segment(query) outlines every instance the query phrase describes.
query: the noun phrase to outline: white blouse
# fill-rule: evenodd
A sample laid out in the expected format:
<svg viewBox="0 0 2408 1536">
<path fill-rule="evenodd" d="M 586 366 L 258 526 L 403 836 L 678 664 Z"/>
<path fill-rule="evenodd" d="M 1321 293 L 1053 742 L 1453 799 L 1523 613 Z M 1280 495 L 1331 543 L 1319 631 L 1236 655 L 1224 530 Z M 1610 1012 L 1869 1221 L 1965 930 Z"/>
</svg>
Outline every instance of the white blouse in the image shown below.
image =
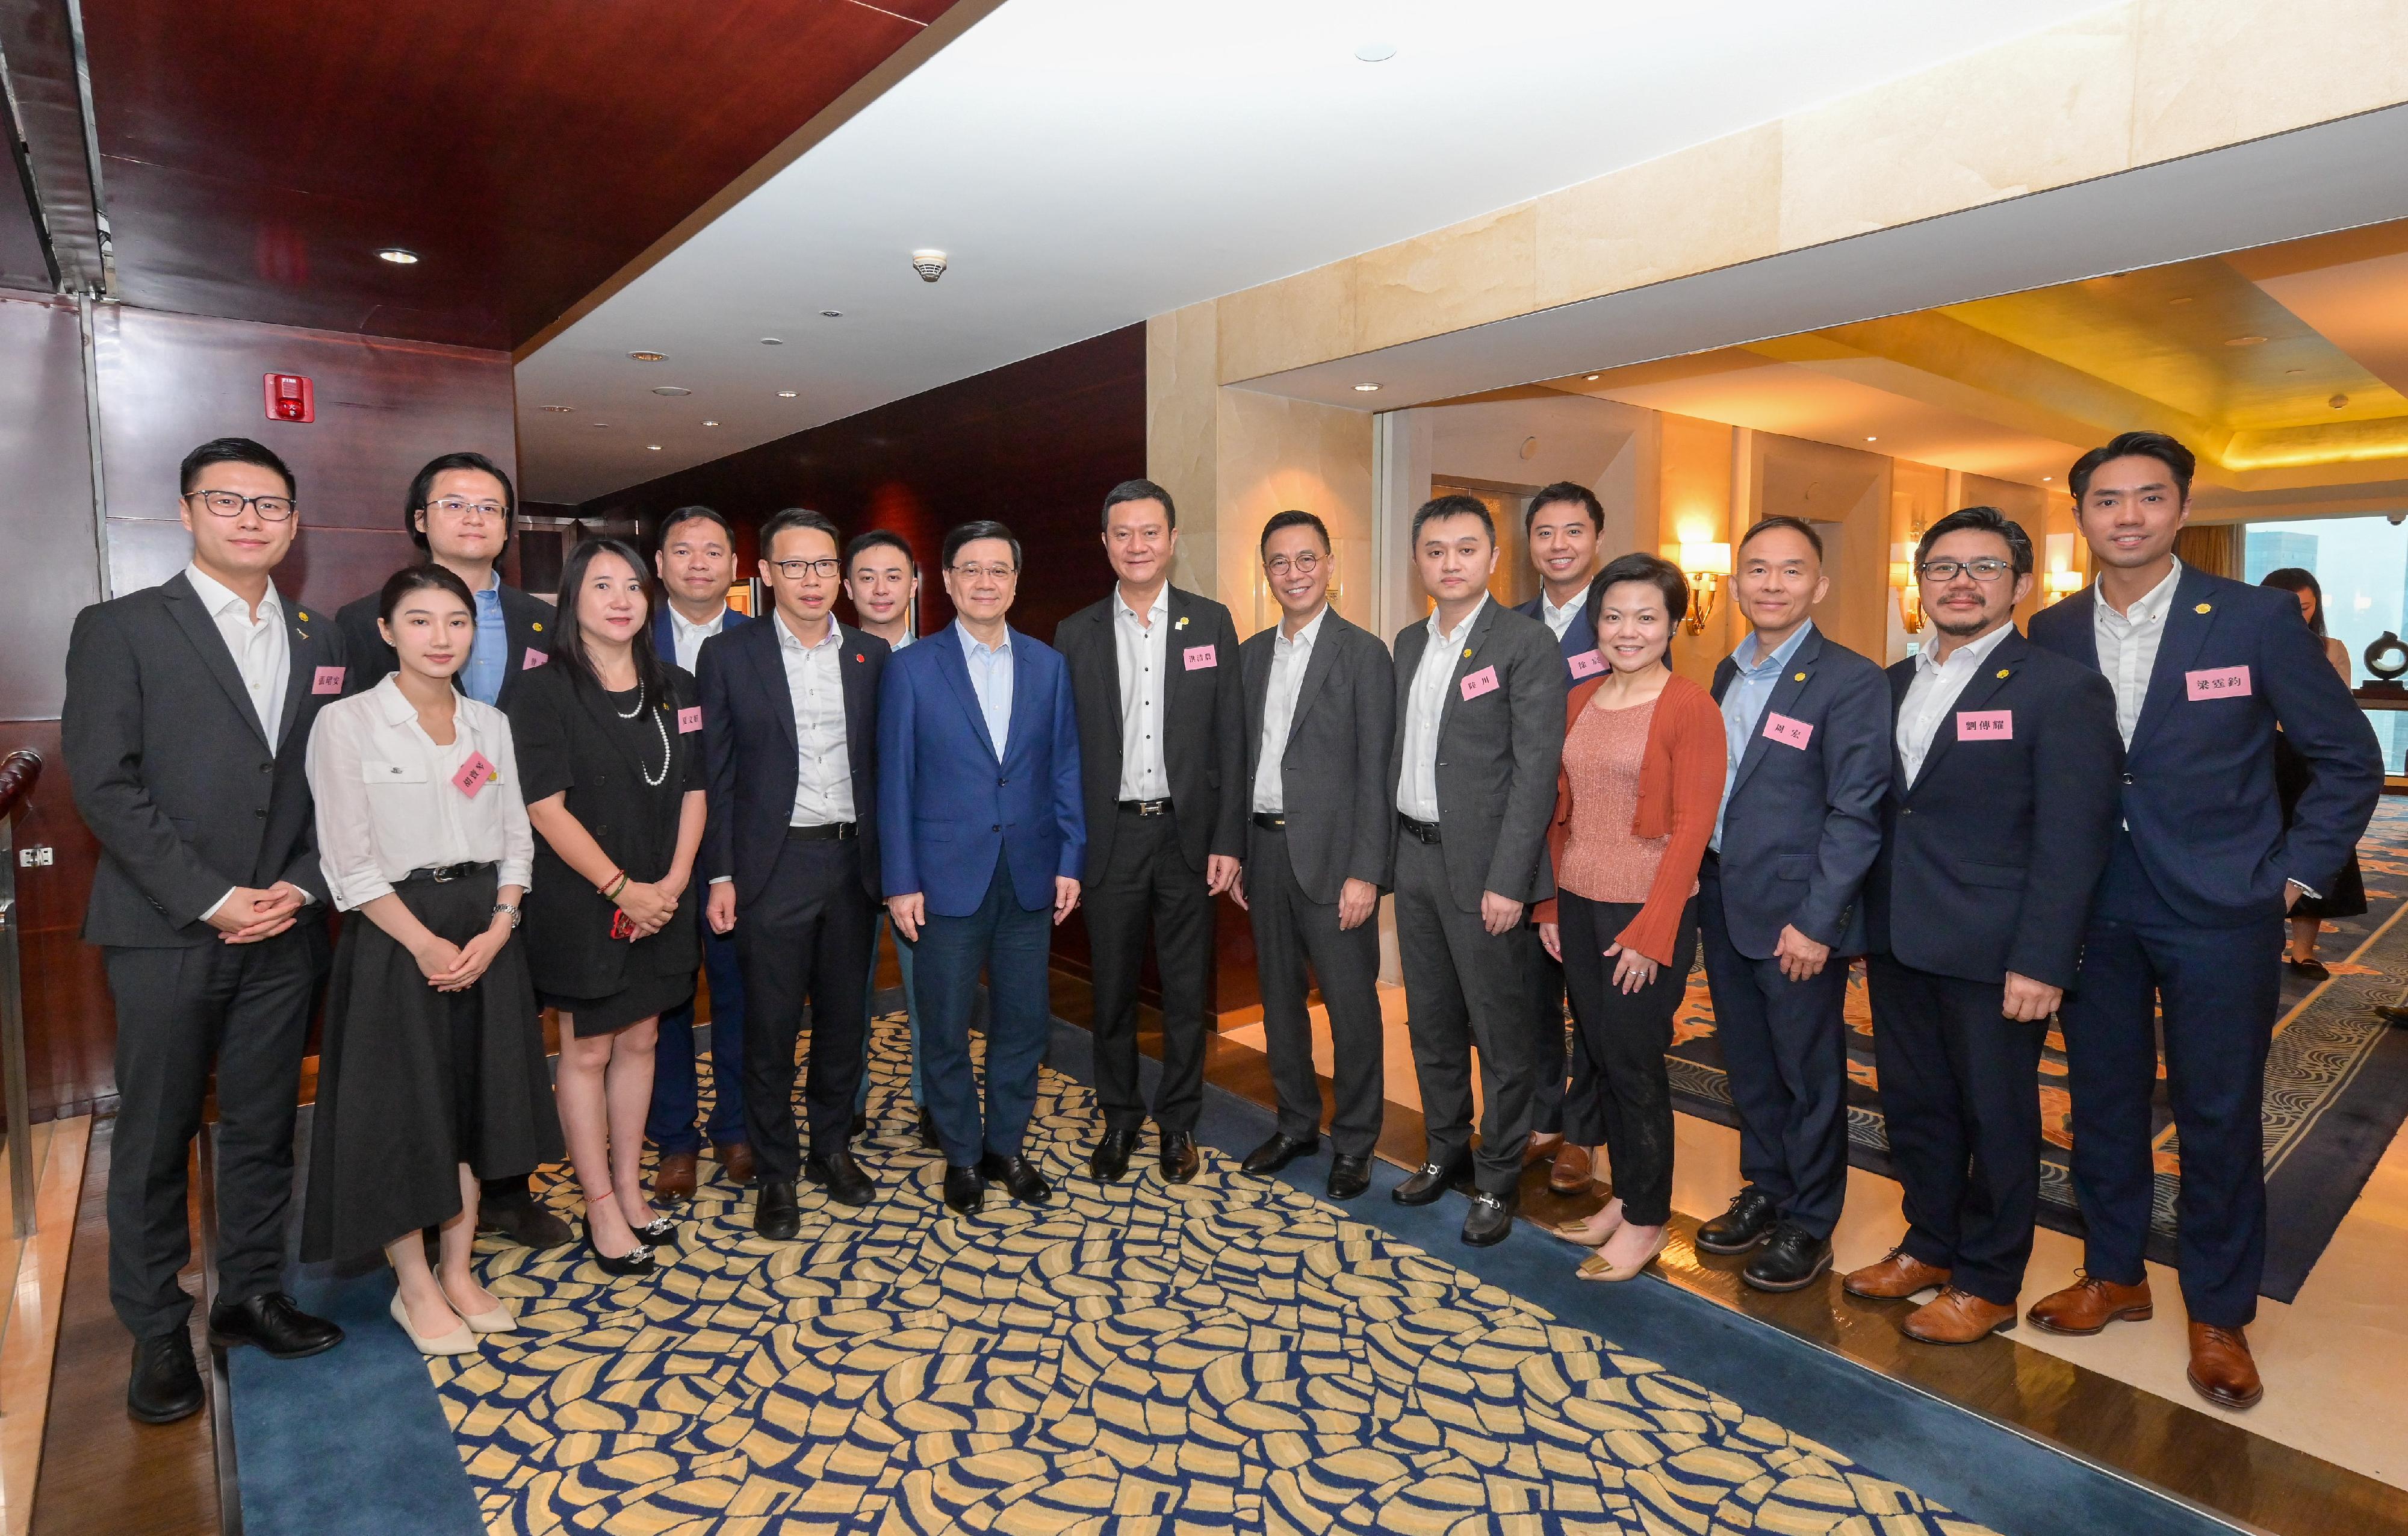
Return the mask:
<svg viewBox="0 0 2408 1536">
<path fill-rule="evenodd" d="M 392 674 L 371 690 L 324 707 L 318 714 L 306 754 L 322 868 L 335 907 L 349 912 L 393 891 L 396 883 L 413 869 L 462 863 L 496 863 L 500 886 L 528 886 L 535 845 L 521 790 L 510 727 L 503 711 L 462 695 L 457 698 L 453 744 L 441 747 L 427 735 Z M 472 754 L 480 754 L 497 773 L 471 796 L 454 782 Z"/>
</svg>

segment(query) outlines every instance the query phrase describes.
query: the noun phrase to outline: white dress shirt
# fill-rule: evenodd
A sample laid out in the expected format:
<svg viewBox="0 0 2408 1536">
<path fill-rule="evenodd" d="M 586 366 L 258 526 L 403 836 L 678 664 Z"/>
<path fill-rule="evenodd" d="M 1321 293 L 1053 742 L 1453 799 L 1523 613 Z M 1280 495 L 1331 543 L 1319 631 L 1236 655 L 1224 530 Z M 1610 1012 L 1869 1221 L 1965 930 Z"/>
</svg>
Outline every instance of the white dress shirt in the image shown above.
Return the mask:
<svg viewBox="0 0 2408 1536">
<path fill-rule="evenodd" d="M 184 571 L 228 647 L 267 743 L 276 745 L 290 673 L 290 642 L 279 595 L 271 582 L 258 604 L 255 619 L 244 598 L 190 564 Z"/>
<path fill-rule="evenodd" d="M 396 675 L 388 675 L 371 690 L 322 707 L 308 745 L 307 770 L 314 799 L 322 866 L 335 907 L 349 912 L 387 894 L 413 869 L 464 863 L 495 863 L 498 885 L 526 888 L 530 883 L 534 846 L 508 719 L 499 710 L 463 695 L 456 696 L 452 744 L 437 745 L 419 723 L 417 708 L 400 690 Z M 472 796 L 462 792 L 453 780 L 473 754 L 481 754 L 498 773 Z"/>
<path fill-rule="evenodd" d="M 1168 663 L 1168 582 L 1157 590 L 1143 621 L 1127 606 L 1117 584 L 1114 589 L 1113 609 L 1122 727 L 1122 767 L 1117 798 L 1124 800 L 1165 799 L 1170 795 L 1163 750 L 1163 703 Z"/>
<path fill-rule="evenodd" d="M 699 651 L 704 641 L 721 633 L 725 626 L 727 609 L 724 602 L 717 613 L 701 624 L 689 623 L 674 606 L 669 608 L 675 665 L 691 674 L 696 671 Z"/>
<path fill-rule="evenodd" d="M 1895 737 L 1907 784 L 1912 787 L 1945 719 L 1965 688 L 1992 652 L 2014 628 L 2011 622 L 1976 639 L 1957 645 L 1944 660 L 1936 660 L 1930 647 L 1917 653 L 1914 675 L 1899 712 Z"/>
<path fill-rule="evenodd" d="M 1452 633 L 1439 630 L 1439 611 L 1434 608 L 1426 622 L 1429 635 L 1409 692 L 1396 809 L 1404 815 L 1422 822 L 1438 823 L 1440 812 L 1435 776 L 1440 719 L 1446 695 L 1466 637 L 1489 599 L 1484 592 Z"/>
<path fill-rule="evenodd" d="M 1295 710 L 1319 628 L 1329 610 L 1326 602 L 1291 639 L 1283 628 L 1274 635 L 1256 775 L 1253 788 L 1253 811 L 1273 814 L 1283 814 L 1283 758 L 1292 732 Z"/>
<path fill-rule="evenodd" d="M 1010 631 L 1007 626 L 1000 640 L 991 647 L 981 642 L 957 620 L 953 625 L 994 752 L 1000 761 L 1008 753 L 1010 722 L 1014 697 L 1014 675 Z"/>
<path fill-rule="evenodd" d="M 1560 643 L 1572 622 L 1584 609 L 1588 588 L 1584 587 L 1576 591 L 1570 601 L 1562 608 L 1556 607 L 1553 600 L 1541 591 L 1541 617 L 1556 639 Z"/>
<path fill-rule="evenodd" d="M 2094 584 L 2094 638 L 2100 669 L 2111 683 L 2115 696 L 2117 726 L 2128 750 L 2143 707 L 2174 593 L 2185 567 L 2175 558 L 2168 574 L 2159 584 L 2131 605 L 2127 612 L 2118 614 Z"/>
<path fill-rule="evenodd" d="M 840 626 L 831 617 L 821 642 L 807 647 L 794 633 L 781 613 L 767 621 L 775 624 L 795 720 L 798 757 L 796 793 L 789 825 L 809 826 L 856 820 L 840 666 L 843 641 Z"/>
</svg>

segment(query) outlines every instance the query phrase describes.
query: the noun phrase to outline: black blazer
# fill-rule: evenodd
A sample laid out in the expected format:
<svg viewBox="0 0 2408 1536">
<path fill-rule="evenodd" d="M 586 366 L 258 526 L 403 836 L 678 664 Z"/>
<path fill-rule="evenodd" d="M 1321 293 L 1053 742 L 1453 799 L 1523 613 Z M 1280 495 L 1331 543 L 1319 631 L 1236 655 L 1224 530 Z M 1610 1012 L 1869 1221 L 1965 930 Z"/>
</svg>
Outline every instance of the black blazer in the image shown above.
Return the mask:
<svg viewBox="0 0 2408 1536">
<path fill-rule="evenodd" d="M 566 808 L 634 881 L 664 879 L 673 861 L 684 795 L 705 788 L 701 731 L 681 731 L 678 714 L 696 703 L 693 678 L 667 665 L 671 697 L 648 700 L 649 711 L 658 713 L 671 751 L 661 785 L 647 784 L 641 764 L 629 754 L 610 701 L 590 684 L 581 686 L 566 663 L 534 669 L 510 695 L 509 711 L 524 797 L 529 806 L 566 790 Z M 536 986 L 548 997 L 604 999 L 644 978 L 692 973 L 700 964 L 697 910 L 703 884 L 699 856 L 674 919 L 656 934 L 633 943 L 609 937 L 616 905 L 564 862 L 538 832 L 532 883 L 523 905 L 522 940 Z"/>
<path fill-rule="evenodd" d="M 341 653 L 327 615 L 282 596 L 291 662 L 277 740 L 266 740 L 225 641 L 184 573 L 164 583 L 83 609 L 75 620 L 67 658 L 62 728 L 65 764 L 77 810 L 102 847 L 81 936 L 90 943 L 130 947 L 184 947 L 213 941 L 214 930 L 200 917 L 233 887 L 265 888 L 285 880 L 313 896 L 301 920 L 322 924 L 327 899 L 305 767 L 307 743 L 319 709 L 337 694 L 316 692 L 320 668 L 339 668 Z"/>
<path fill-rule="evenodd" d="M 1238 638 L 1228 609 L 1216 601 L 1172 586 L 1168 588 L 1164 761 L 1184 859 L 1200 873 L 1210 854 L 1242 858 L 1245 851 L 1246 797 L 1242 785 L 1244 752 Z M 1100 879 L 1110 867 L 1123 757 L 1113 595 L 1064 619 L 1053 641 L 1068 664 L 1079 728 L 1087 843 L 1085 868 L 1090 879 Z M 1210 646 L 1211 663 L 1189 668 L 1185 653 Z"/>
<path fill-rule="evenodd" d="M 799 772 L 797 732 L 781 648 L 782 621 L 772 615 L 766 621 L 727 630 L 705 641 L 696 659 L 710 811 L 696 876 L 700 883 L 732 875 L 739 906 L 759 896 L 783 848 Z M 877 704 L 889 648 L 884 640 L 839 624 L 839 667 L 863 886 L 869 900 L 882 899 L 877 818 Z"/>
<path fill-rule="evenodd" d="M 1312 900 L 1335 904 L 1346 879 L 1362 879 L 1384 890 L 1392 884 L 1393 816 L 1366 788 L 1379 783 L 1391 756 L 1395 716 L 1394 667 L 1386 649 L 1372 634 L 1346 621 L 1332 607 L 1321 617 L 1281 758 L 1285 849 L 1299 884 Z M 1251 636 L 1240 648 L 1244 707 L 1245 764 L 1236 797 L 1241 811 L 1252 811 L 1278 625 Z M 1248 819 L 1249 864 L 1253 863 L 1254 829 Z"/>
<path fill-rule="evenodd" d="M 530 660 L 530 653 L 550 655 L 556 622 L 554 605 L 504 582 L 499 588 L 508 648 L 502 686 L 495 704 L 507 711 L 523 677 L 545 664 Z M 346 696 L 371 688 L 397 668 L 396 652 L 382 639 L 378 623 L 379 592 L 372 592 L 344 606 L 336 615 L 347 665 Z M 455 687 L 465 688 L 465 668 L 455 678 Z"/>
<path fill-rule="evenodd" d="M 1893 778 L 1883 806 L 1884 843 L 1866 884 L 1866 917 L 1871 948 L 1918 970 L 2000 984 L 2009 970 L 2059 989 L 2071 986 L 2092 897 L 2115 832 L 2122 754 L 2113 693 L 2102 676 L 2036 646 L 2010 628 L 1977 669 L 1943 719 L 1911 786 L 1893 746 Z M 1911 658 L 1887 668 L 1893 711 L 1892 738 L 1918 664 Z"/>
</svg>

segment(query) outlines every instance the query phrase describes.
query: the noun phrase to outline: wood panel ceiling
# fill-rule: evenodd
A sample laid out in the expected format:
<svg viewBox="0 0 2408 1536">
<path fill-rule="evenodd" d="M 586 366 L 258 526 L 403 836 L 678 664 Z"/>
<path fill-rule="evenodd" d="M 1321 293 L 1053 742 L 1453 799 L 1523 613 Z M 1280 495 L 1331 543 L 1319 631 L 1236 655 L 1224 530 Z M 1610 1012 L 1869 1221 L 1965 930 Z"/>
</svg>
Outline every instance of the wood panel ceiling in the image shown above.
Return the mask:
<svg viewBox="0 0 2408 1536">
<path fill-rule="evenodd" d="M 280 323 L 503 349 L 532 337 L 778 146 L 949 8 L 953 0 L 521 0 L 472 7 L 454 0 L 343 0 L 300 7 L 257 0 L 118 0 L 84 8 L 106 202 L 113 229 L 118 294 L 135 305 Z M 423 259 L 406 267 L 377 259 L 381 247 L 406 248 Z"/>
</svg>

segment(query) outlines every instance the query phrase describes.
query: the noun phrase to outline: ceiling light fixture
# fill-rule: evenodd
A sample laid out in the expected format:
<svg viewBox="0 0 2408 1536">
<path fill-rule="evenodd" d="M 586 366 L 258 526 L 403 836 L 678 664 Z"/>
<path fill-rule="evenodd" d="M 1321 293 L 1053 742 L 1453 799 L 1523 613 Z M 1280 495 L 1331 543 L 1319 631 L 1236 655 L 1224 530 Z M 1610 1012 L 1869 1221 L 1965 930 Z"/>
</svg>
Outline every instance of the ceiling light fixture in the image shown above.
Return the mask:
<svg viewBox="0 0 2408 1536">
<path fill-rule="evenodd" d="M 590 423 L 592 427 L 599 429 L 608 427 L 610 423 L 597 421 Z"/>
<path fill-rule="evenodd" d="M 830 309 L 820 311 L 821 317 L 832 319 L 842 317 L 842 311 L 836 309 Z"/>
<path fill-rule="evenodd" d="M 790 399 L 796 397 L 798 392 L 792 390 L 781 390 L 777 392 L 778 397 Z"/>
<path fill-rule="evenodd" d="M 2259 335 L 2243 335 L 2227 338 L 2223 344 L 2229 347 L 2246 347 L 2263 343 L 2269 338 Z"/>
<path fill-rule="evenodd" d="M 1359 62 L 1371 63 L 1384 62 L 1393 58 L 1398 50 L 1394 44 L 1382 41 L 1363 43 L 1354 50 L 1354 55 Z"/>
<path fill-rule="evenodd" d="M 2344 409 L 2349 403 L 2349 397 L 2346 394 L 2337 393 L 2327 401 L 2329 408 L 2336 409 Z"/>
<path fill-rule="evenodd" d="M 379 250 L 376 253 L 380 260 L 397 266 L 417 265 L 421 259 L 418 254 L 404 248 L 391 247 Z"/>
<path fill-rule="evenodd" d="M 706 427 L 717 427 L 722 424 L 719 421 L 707 419 L 701 423 Z"/>
<path fill-rule="evenodd" d="M 666 354 L 657 351 L 640 350 L 631 352 L 627 354 L 631 360 L 647 363 L 654 363 L 666 360 Z"/>
<path fill-rule="evenodd" d="M 655 444 L 647 444 L 648 451 L 656 452 L 663 451 L 663 445 Z"/>
<path fill-rule="evenodd" d="M 2177 307 L 2189 305 L 2195 301 L 2193 296 L 2187 295 L 2183 295 L 2171 298 L 2167 301 L 2170 307 Z"/>
<path fill-rule="evenodd" d="M 537 408 L 542 412 L 555 414 L 565 414 L 571 413 L 575 408 L 560 405 L 547 405 Z"/>
<path fill-rule="evenodd" d="M 1597 373 L 1591 373 L 1584 376 L 1586 381 L 1597 381 L 1601 376 Z"/>
<path fill-rule="evenodd" d="M 2042 483 L 2050 483 L 2054 477 L 2044 476 L 2041 478 Z"/>
<path fill-rule="evenodd" d="M 767 346 L 779 346 L 783 344 L 782 338 L 774 337 L 765 337 L 760 339 L 760 344 Z"/>
<path fill-rule="evenodd" d="M 674 386 L 655 386 L 651 392 L 658 395 L 674 397 L 690 395 L 693 392 L 688 388 Z"/>
<path fill-rule="evenodd" d="M 1355 384 L 1354 388 L 1356 392 L 1365 393 L 1371 393 L 1379 391 L 1382 387 L 1381 383 L 1366 381 Z"/>
<path fill-rule="evenodd" d="M 1866 436 L 1865 439 L 1868 443 L 1878 441 L 1877 438 L 1873 436 Z"/>
</svg>

